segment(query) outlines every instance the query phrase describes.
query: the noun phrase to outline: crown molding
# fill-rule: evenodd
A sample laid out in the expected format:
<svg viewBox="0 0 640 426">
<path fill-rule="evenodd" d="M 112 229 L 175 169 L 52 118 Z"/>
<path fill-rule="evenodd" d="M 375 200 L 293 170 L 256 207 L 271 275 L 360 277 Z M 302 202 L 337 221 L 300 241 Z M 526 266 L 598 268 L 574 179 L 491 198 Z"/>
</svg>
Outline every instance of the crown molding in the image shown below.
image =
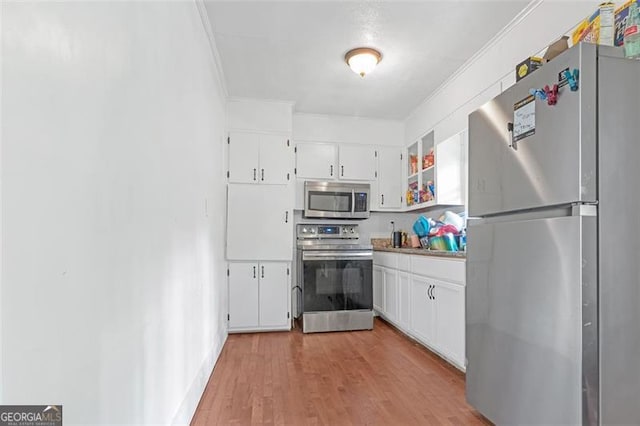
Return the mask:
<svg viewBox="0 0 640 426">
<path fill-rule="evenodd" d="M 229 98 L 228 90 L 226 84 L 226 80 L 219 52 L 215 40 L 214 34 L 208 14 L 205 5 L 204 0 L 194 0 L 195 4 L 200 16 L 202 24 L 208 39 L 213 60 L 216 71 L 216 77 L 218 84 L 224 95 L 225 99 Z"/>
<path fill-rule="evenodd" d="M 443 91 L 493 47 L 504 38 L 526 18 L 531 13 L 545 1 L 543 0 L 533 0 L 521 11 L 503 28 L 493 37 L 479 50 L 420 103 L 416 105 L 412 111 L 404 120 L 405 122 L 411 119 L 417 112 L 419 107 L 433 99 Z"/>
<path fill-rule="evenodd" d="M 295 104 L 295 101 L 277 99 L 259 98 L 248 97 L 234 96 L 228 96 L 226 101 L 243 102 L 255 102 L 270 103 L 285 104 L 290 106 L 293 108 Z"/>
</svg>

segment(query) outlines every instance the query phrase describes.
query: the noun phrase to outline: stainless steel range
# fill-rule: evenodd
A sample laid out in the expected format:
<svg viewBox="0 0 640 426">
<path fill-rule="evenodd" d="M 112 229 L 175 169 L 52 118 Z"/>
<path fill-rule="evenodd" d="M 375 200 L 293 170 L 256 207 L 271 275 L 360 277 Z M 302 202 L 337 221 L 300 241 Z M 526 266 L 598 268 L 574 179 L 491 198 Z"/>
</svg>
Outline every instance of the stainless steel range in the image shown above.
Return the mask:
<svg viewBox="0 0 640 426">
<path fill-rule="evenodd" d="M 297 281 L 301 291 L 300 301 L 298 305 L 302 316 L 303 333 L 316 332 L 373 329 L 373 305 L 372 274 L 373 252 L 371 245 L 359 244 L 358 225 L 298 224 L 296 229 L 297 239 Z"/>
</svg>

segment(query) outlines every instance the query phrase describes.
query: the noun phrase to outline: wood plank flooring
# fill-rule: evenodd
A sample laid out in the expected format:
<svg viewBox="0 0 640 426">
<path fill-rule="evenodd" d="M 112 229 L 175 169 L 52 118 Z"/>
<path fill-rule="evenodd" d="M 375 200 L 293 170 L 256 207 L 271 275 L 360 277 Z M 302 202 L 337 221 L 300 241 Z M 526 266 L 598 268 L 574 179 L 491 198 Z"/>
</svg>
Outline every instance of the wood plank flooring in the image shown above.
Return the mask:
<svg viewBox="0 0 640 426">
<path fill-rule="evenodd" d="M 464 401 L 464 375 L 430 352 L 406 337 L 383 321 L 376 319 L 374 331 L 304 334 L 299 330 L 289 332 L 230 335 L 214 370 L 192 421 L 193 426 L 238 424 L 333 425 L 400 425 L 453 425 L 490 424 Z"/>
</svg>

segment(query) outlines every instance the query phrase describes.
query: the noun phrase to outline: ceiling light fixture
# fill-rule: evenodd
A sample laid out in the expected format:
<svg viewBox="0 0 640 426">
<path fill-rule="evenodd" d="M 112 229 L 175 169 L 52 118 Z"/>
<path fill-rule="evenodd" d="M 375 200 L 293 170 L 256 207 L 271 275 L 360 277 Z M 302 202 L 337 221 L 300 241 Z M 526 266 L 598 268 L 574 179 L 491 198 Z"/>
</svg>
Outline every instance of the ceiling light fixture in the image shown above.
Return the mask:
<svg viewBox="0 0 640 426">
<path fill-rule="evenodd" d="M 364 78 L 366 74 L 369 74 L 381 60 L 382 56 L 380 52 L 371 48 L 355 48 L 345 54 L 345 61 L 354 72 Z"/>
</svg>

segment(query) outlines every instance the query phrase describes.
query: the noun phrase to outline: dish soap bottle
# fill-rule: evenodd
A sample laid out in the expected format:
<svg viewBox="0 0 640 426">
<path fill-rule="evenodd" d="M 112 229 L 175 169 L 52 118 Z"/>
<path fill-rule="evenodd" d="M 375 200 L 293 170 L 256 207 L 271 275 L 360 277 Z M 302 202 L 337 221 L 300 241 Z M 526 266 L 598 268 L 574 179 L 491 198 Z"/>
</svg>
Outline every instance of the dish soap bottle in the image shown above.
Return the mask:
<svg viewBox="0 0 640 426">
<path fill-rule="evenodd" d="M 624 33 L 624 46 L 625 56 L 628 58 L 636 58 L 640 57 L 640 34 L 639 30 L 640 22 L 640 11 L 637 2 L 634 1 L 630 6 L 625 28 Z"/>
</svg>

